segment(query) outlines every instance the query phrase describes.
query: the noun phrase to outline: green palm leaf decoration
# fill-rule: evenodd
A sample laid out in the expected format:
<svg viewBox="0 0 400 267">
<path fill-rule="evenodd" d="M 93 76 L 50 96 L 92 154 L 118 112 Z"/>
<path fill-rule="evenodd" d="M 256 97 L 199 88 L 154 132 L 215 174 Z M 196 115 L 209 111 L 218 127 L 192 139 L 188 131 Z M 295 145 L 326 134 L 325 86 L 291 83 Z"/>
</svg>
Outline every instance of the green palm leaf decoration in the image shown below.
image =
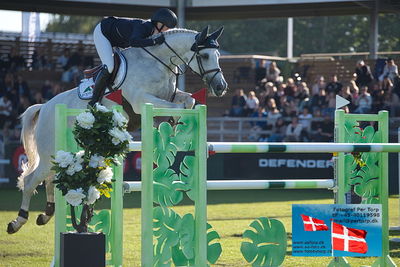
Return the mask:
<svg viewBox="0 0 400 267">
<path fill-rule="evenodd" d="M 345 174 L 346 188 L 347 192 L 351 190 L 352 186 L 354 186 L 354 193 L 362 198 L 361 204 L 370 204 L 379 203 L 379 181 L 380 177 L 379 166 L 379 154 L 374 152 L 367 152 L 363 153 L 353 153 L 345 155 L 345 168 L 351 172 Z M 346 137 L 346 141 L 352 143 L 377 143 L 381 142 L 381 131 L 375 131 L 374 127 L 368 126 L 363 129 L 359 127 L 359 123 L 353 119 L 345 123 L 347 133 Z"/>
<path fill-rule="evenodd" d="M 198 125 L 196 119 L 192 116 L 183 116 L 179 119 L 178 123 L 175 128 L 175 136 L 173 139 L 173 141 L 176 145 L 181 151 L 188 151 L 193 150 L 193 149 L 196 145 L 195 140 L 196 140 L 193 136 L 194 131 L 198 131 L 197 130 Z"/>
<path fill-rule="evenodd" d="M 172 255 L 173 261 L 175 266 L 195 266 L 195 257 L 194 246 L 195 242 L 194 238 L 194 219 L 192 214 L 187 214 L 182 218 L 181 227 L 179 233 L 180 240 L 178 244 L 172 248 Z M 211 225 L 207 223 L 207 259 L 209 263 L 213 264 L 217 261 L 220 256 L 222 252 L 222 248 L 220 243 L 215 242 L 221 238 L 218 233 L 214 230 L 213 230 Z"/>
<path fill-rule="evenodd" d="M 156 239 L 156 243 L 154 246 L 154 252 L 155 266 L 169 266 L 172 262 L 172 250 L 171 248 L 177 244 L 179 240 L 179 233 L 181 222 L 180 216 L 171 209 L 162 207 L 155 207 L 153 213 L 153 228 L 154 236 Z"/>
<path fill-rule="evenodd" d="M 196 172 L 193 170 L 196 170 L 197 166 L 196 158 L 193 156 L 185 156 L 183 160 L 180 165 L 180 170 L 179 179 L 182 183 L 182 188 L 190 199 L 194 201 L 196 191 L 193 189 L 195 188 L 194 183 L 198 178 Z"/>
<path fill-rule="evenodd" d="M 285 229 L 282 223 L 275 219 L 269 219 L 265 217 L 260 217 L 253 221 L 250 225 L 253 229 L 244 231 L 243 237 L 251 240 L 251 242 L 242 242 L 241 249 L 242 254 L 247 262 L 251 263 L 253 267 L 268 266 L 272 266 L 276 267 L 281 265 L 285 257 L 287 245 L 287 238 Z"/>
</svg>

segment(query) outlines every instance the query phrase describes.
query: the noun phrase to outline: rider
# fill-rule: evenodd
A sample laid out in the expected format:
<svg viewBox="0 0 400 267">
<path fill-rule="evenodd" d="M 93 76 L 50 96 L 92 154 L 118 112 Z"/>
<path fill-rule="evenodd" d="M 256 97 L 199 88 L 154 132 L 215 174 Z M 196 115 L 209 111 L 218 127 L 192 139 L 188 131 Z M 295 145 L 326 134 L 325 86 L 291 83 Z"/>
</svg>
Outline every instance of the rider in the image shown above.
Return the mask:
<svg viewBox="0 0 400 267">
<path fill-rule="evenodd" d="M 127 48 L 128 47 L 144 47 L 162 44 L 166 38 L 162 35 L 155 37 L 151 36 L 176 27 L 177 21 L 177 17 L 175 13 L 169 9 L 165 8 L 158 9 L 152 16 L 151 20 L 133 19 L 124 19 L 112 17 L 108 17 L 104 19 L 95 27 L 93 35 L 96 49 L 103 64 L 103 66 L 97 77 L 95 84 L 92 98 L 88 105 L 92 106 L 100 100 L 107 86 L 114 67 L 113 51 L 113 47 Z"/>
</svg>

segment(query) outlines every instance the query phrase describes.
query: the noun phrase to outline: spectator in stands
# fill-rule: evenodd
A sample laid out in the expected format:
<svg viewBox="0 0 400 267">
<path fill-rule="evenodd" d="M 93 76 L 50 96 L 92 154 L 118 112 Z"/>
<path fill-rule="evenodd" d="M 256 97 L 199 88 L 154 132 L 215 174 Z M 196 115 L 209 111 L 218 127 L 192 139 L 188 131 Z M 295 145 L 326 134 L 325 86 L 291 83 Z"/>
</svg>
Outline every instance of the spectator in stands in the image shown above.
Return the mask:
<svg viewBox="0 0 400 267">
<path fill-rule="evenodd" d="M 60 84 L 58 83 L 54 83 L 56 84 L 52 84 L 51 91 L 48 91 L 46 95 L 44 95 L 44 98 L 46 101 L 49 100 L 63 91 Z"/>
<path fill-rule="evenodd" d="M 277 106 L 274 98 L 269 98 L 266 105 L 267 109 L 267 129 L 272 129 L 278 119 L 282 117 L 282 115 Z"/>
<path fill-rule="evenodd" d="M 355 108 L 354 112 L 357 113 L 362 114 L 369 113 L 371 110 L 372 100 L 371 96 L 368 92 L 368 87 L 366 86 L 362 86 L 360 89 L 360 93 L 358 97 L 355 101 L 356 110 Z"/>
<path fill-rule="evenodd" d="M 355 83 L 356 81 L 357 86 L 369 86 L 369 85 L 373 80 L 373 76 L 369 66 L 362 60 L 359 60 L 357 63 L 355 71 L 356 78 Z"/>
<path fill-rule="evenodd" d="M 253 112 L 250 116 L 253 118 L 266 118 L 267 116 L 267 112 L 266 112 L 264 107 L 258 107 L 256 111 Z M 255 121 L 250 123 L 253 128 L 256 126 L 257 127 L 260 129 L 265 129 L 267 124 L 267 121 L 265 120 L 261 120 L 263 121 Z"/>
<path fill-rule="evenodd" d="M 311 96 L 318 95 L 321 89 L 325 89 L 326 85 L 325 80 L 323 76 L 319 76 L 316 80 L 311 89 Z"/>
<path fill-rule="evenodd" d="M 70 56 L 65 67 L 65 71 L 62 76 L 62 81 L 68 83 L 74 81 L 77 75 L 78 76 L 80 71 L 82 71 L 80 67 L 83 63 L 83 50 L 84 49 L 80 48 Z"/>
<path fill-rule="evenodd" d="M 298 119 L 299 117 L 299 122 L 302 126 L 303 129 L 308 132 L 311 130 L 311 125 L 312 119 L 313 117 L 311 113 L 310 115 L 309 109 L 308 107 L 304 107 L 301 114 L 299 114 Z"/>
<path fill-rule="evenodd" d="M 281 108 L 280 109 L 283 117 L 288 117 L 297 116 L 298 110 L 295 101 L 290 101 L 292 102 L 287 101 L 287 97 L 284 95 L 280 97 Z"/>
<path fill-rule="evenodd" d="M 246 116 L 250 116 L 257 111 L 257 110 L 259 106 L 259 101 L 254 91 L 250 91 L 246 100 L 245 110 L 244 112 Z"/>
<path fill-rule="evenodd" d="M 4 128 L 8 128 L 10 125 L 13 119 L 12 116 L 13 105 L 10 98 L 10 93 L 7 93 L 1 97 L 0 100 L 0 130 L 4 130 Z"/>
<path fill-rule="evenodd" d="M 327 84 L 325 89 L 327 94 L 330 94 L 328 93 L 332 92 L 336 95 L 337 94 L 341 91 L 342 87 L 343 87 L 341 83 L 339 82 L 336 74 L 333 74 L 331 77 L 331 81 Z"/>
<path fill-rule="evenodd" d="M 384 95 L 383 110 L 387 110 L 391 113 L 388 114 L 393 117 L 397 117 L 400 116 L 400 98 L 397 94 L 392 91 L 384 91 Z"/>
<path fill-rule="evenodd" d="M 44 51 L 42 47 L 37 47 L 34 51 L 34 52 L 31 58 L 32 60 L 32 69 L 35 70 L 44 70 L 42 69 L 50 70 L 52 67 L 52 65 L 50 61 Z"/>
<path fill-rule="evenodd" d="M 285 94 L 287 97 L 287 101 L 290 102 L 294 100 L 295 95 L 297 92 L 297 86 L 293 78 L 288 78 L 286 83 Z"/>
<path fill-rule="evenodd" d="M 381 87 L 380 88 L 378 83 L 376 83 L 372 86 L 371 99 L 372 99 L 371 110 L 372 113 L 377 113 L 384 108 L 385 104 L 385 92 Z"/>
<path fill-rule="evenodd" d="M 325 89 L 321 88 L 318 94 L 313 96 L 311 100 L 311 109 L 314 114 L 315 109 L 317 109 L 321 110 L 327 107 L 327 99 L 325 91 Z"/>
<path fill-rule="evenodd" d="M 286 128 L 286 132 L 285 136 L 284 141 L 289 142 L 296 142 L 300 141 L 300 136 L 302 132 L 303 127 L 302 126 L 298 121 L 298 117 L 297 116 L 293 116 L 291 120 L 291 122 Z"/>
<path fill-rule="evenodd" d="M 277 87 L 271 82 L 267 82 L 265 85 L 265 92 L 262 97 L 260 101 L 260 105 L 265 106 L 267 106 L 269 99 L 273 98 L 275 101 L 276 104 L 279 100 L 278 92 L 277 91 Z"/>
<path fill-rule="evenodd" d="M 255 80 L 257 85 L 261 84 L 264 78 L 265 79 L 266 77 L 266 72 L 269 66 L 270 62 L 269 62 L 266 60 L 263 59 L 256 62 L 255 73 Z"/>
<path fill-rule="evenodd" d="M 229 111 L 230 116 L 235 117 L 239 117 L 244 115 L 244 109 L 246 105 L 246 96 L 244 93 L 243 89 L 239 88 L 240 89 L 236 89 L 235 94 L 232 99 L 230 113 Z"/>
<path fill-rule="evenodd" d="M 306 82 L 300 82 L 298 86 L 298 89 L 296 93 L 295 98 L 298 104 L 297 104 L 300 110 L 302 110 L 305 106 L 309 105 L 310 99 L 310 92 Z"/>
<path fill-rule="evenodd" d="M 41 104 L 45 103 L 45 101 L 40 91 L 38 91 L 34 93 L 33 102 L 33 104 Z"/>
<path fill-rule="evenodd" d="M 56 62 L 58 66 L 59 66 L 65 71 L 67 70 L 67 66 L 70 56 L 70 49 L 68 48 L 64 48 L 63 53 L 63 54 L 58 57 Z"/>
<path fill-rule="evenodd" d="M 32 96 L 27 83 L 23 78 L 21 75 L 17 75 L 17 79 L 15 80 L 14 87 L 16 94 L 19 100 L 19 96 L 23 95 L 28 97 L 30 100 Z"/>
<path fill-rule="evenodd" d="M 267 70 L 266 78 L 268 82 L 272 82 L 276 84 L 280 83 L 283 81 L 283 77 L 281 76 L 280 75 L 281 71 L 280 70 L 277 66 L 276 62 L 274 61 L 272 61 L 269 65 L 268 69 Z"/>
<path fill-rule="evenodd" d="M 17 111 L 16 113 L 19 115 L 21 115 L 28 107 L 32 105 L 28 97 L 23 95 L 21 97 L 20 95 Z"/>
<path fill-rule="evenodd" d="M 284 118 L 278 118 L 272 128 L 271 134 L 267 141 L 270 142 L 282 142 L 284 139 L 286 132 L 286 125 L 283 119 Z"/>
<path fill-rule="evenodd" d="M 395 86 L 394 85 L 392 81 L 389 77 L 385 77 L 382 82 L 380 88 L 381 88 L 385 91 L 386 91 L 393 90 L 391 89 Z M 397 78 L 396 76 L 395 81 Z"/>
<path fill-rule="evenodd" d="M 396 78 L 399 74 L 398 73 L 398 68 L 393 59 L 392 58 L 388 58 L 385 65 L 383 72 L 379 77 L 379 81 L 381 82 L 381 87 L 385 78 L 389 78 L 393 83 L 395 76 Z"/>
<path fill-rule="evenodd" d="M 332 142 L 334 137 L 334 125 L 333 121 L 329 115 L 325 115 L 323 119 L 324 120 L 316 121 L 315 120 L 315 124 L 313 126 L 314 129 L 316 129 L 316 133 L 313 136 L 312 140 L 316 142 Z"/>
<path fill-rule="evenodd" d="M 332 117 L 332 118 L 334 117 L 334 113 L 336 106 L 336 94 L 333 92 L 331 92 L 327 95 L 326 100 L 326 108 L 325 106 L 322 110 L 322 114 L 324 115 L 328 115 Z"/>
<path fill-rule="evenodd" d="M 351 94 L 350 87 L 351 89 L 350 84 L 348 84 L 344 86 L 339 94 L 341 97 L 349 101 L 350 102 L 347 106 L 349 107 L 350 112 L 353 112 L 354 108 L 355 108 L 353 102 L 353 95 Z"/>
<path fill-rule="evenodd" d="M 52 90 L 52 82 L 51 84 L 50 80 L 45 80 L 45 81 L 41 89 L 41 93 L 43 97 L 44 98 L 48 100 L 49 99 L 48 96 Z"/>
<path fill-rule="evenodd" d="M 8 65 L 7 67 L 10 72 L 14 72 L 25 69 L 26 64 L 25 63 L 25 59 L 20 55 L 18 53 L 16 49 L 17 48 L 12 47 L 9 54 L 8 53 L 7 64 Z"/>
</svg>

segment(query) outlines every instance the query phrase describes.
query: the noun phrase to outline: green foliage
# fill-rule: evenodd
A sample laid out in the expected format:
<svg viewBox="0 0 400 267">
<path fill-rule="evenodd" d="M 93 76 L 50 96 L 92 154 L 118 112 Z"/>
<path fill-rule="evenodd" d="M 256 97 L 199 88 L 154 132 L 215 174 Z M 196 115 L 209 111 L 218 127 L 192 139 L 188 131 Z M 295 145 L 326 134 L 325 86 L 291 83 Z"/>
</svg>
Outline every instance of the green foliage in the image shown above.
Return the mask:
<svg viewBox="0 0 400 267">
<path fill-rule="evenodd" d="M 242 242 L 241 251 L 244 258 L 255 267 L 266 266 L 280 266 L 282 263 L 285 257 L 287 245 L 287 238 L 285 229 L 282 223 L 275 219 L 269 219 L 265 217 L 260 217 L 252 222 L 250 225 L 254 230 L 246 230 L 242 236 L 251 240 L 253 242 Z"/>
<path fill-rule="evenodd" d="M 57 15 L 53 15 L 50 20 L 45 31 L 50 32 L 56 32 L 77 33 L 81 33 L 88 34 L 92 33 L 94 28 L 97 24 L 103 17 L 83 16 L 75 16 Z"/>
<path fill-rule="evenodd" d="M 294 57 L 304 53 L 352 52 L 363 52 L 369 50 L 369 16 L 363 15 L 352 15 L 354 16 L 304 17 L 294 18 Z M 286 56 L 287 18 L 264 18 L 262 19 L 230 20 L 198 21 L 188 21 L 185 27 L 199 31 L 209 24 L 214 30 L 222 25 L 226 26 L 223 36 L 219 41 L 222 49 L 231 53 L 248 54 L 260 53 Z M 53 15 L 45 31 L 54 32 L 91 33 L 102 17 Z M 381 51 L 398 51 L 400 47 L 399 37 L 400 29 L 397 25 L 400 18 L 400 14 L 380 14 L 379 19 L 379 43 Z"/>
</svg>

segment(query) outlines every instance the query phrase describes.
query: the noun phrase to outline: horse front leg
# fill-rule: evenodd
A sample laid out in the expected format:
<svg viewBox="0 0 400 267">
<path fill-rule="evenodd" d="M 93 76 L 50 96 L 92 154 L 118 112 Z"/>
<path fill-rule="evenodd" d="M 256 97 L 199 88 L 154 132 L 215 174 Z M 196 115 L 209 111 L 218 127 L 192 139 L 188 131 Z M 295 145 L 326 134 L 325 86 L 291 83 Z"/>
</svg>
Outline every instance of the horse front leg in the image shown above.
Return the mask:
<svg viewBox="0 0 400 267">
<path fill-rule="evenodd" d="M 192 99 L 192 94 L 190 93 L 185 92 L 178 89 L 176 90 L 175 96 L 173 100 L 174 103 L 181 104 L 183 103 L 185 109 L 191 109 L 194 107 L 195 103 L 195 99 L 193 97 Z"/>
</svg>

